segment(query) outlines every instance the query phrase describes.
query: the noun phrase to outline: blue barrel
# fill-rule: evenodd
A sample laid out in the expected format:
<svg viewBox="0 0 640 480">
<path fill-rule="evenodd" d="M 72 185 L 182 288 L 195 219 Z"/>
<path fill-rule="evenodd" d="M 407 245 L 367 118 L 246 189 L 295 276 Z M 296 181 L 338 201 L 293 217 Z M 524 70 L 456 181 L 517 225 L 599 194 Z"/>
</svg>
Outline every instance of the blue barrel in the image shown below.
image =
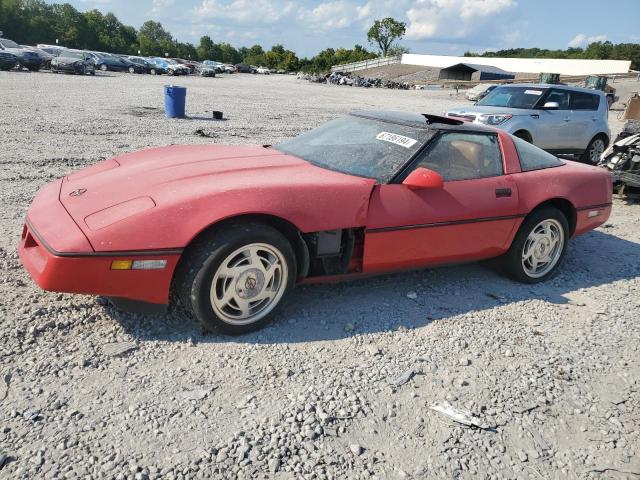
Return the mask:
<svg viewBox="0 0 640 480">
<path fill-rule="evenodd" d="M 186 92 L 187 88 L 173 85 L 165 85 L 164 88 L 165 112 L 166 117 L 171 118 L 184 118 L 185 116 Z"/>
</svg>

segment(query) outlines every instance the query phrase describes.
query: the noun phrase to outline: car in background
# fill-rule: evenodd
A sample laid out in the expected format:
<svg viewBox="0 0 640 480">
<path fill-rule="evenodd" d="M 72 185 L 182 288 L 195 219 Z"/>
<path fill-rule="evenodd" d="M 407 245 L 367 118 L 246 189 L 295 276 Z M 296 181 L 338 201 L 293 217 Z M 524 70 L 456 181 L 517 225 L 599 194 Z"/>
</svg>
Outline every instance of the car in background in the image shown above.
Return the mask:
<svg viewBox="0 0 640 480">
<path fill-rule="evenodd" d="M 570 239 L 597 228 L 609 219 L 612 202 L 612 177 L 606 169 L 561 160 L 501 130 L 438 116 L 419 113 L 362 111 L 334 120 L 277 145 L 173 145 L 126 153 L 54 181 L 40 190 L 27 212 L 18 247 L 19 257 L 30 276 L 45 290 L 108 296 L 118 305 L 142 308 L 144 301 L 158 309 L 175 297 L 205 328 L 240 334 L 264 326 L 297 282 L 322 282 L 456 263 L 496 258 L 512 279 L 529 285 L 551 278 L 562 265 Z M 571 255 L 591 259 L 594 253 L 579 243 Z"/>
<path fill-rule="evenodd" d="M 192 74 L 196 72 L 196 64 L 193 62 L 184 59 L 178 58 L 173 58 L 169 59 L 189 69 L 189 74 Z"/>
<path fill-rule="evenodd" d="M 225 73 L 225 66 L 223 63 L 211 60 L 204 60 L 201 65 L 205 65 L 211 67 L 215 69 L 216 73 Z"/>
<path fill-rule="evenodd" d="M 166 73 L 166 69 L 152 63 L 149 59 L 141 57 L 135 56 L 129 56 L 125 59 L 137 65 L 142 69 L 144 73 L 148 73 L 152 75 L 156 75 Z"/>
<path fill-rule="evenodd" d="M 224 73 L 230 74 L 235 73 L 238 71 L 236 67 L 234 65 L 228 64 L 224 64 Z"/>
<path fill-rule="evenodd" d="M 37 54 L 42 60 L 42 64 L 41 68 L 46 69 L 50 69 L 51 60 L 56 56 L 36 47 L 24 45 L 20 45 L 25 49 L 33 52 Z"/>
<path fill-rule="evenodd" d="M 10 39 L 4 38 L 0 38 L 0 50 L 15 55 L 17 58 L 18 62 L 15 66 L 19 69 L 26 68 L 31 71 L 37 71 L 42 67 L 43 61 L 41 57 L 36 53 L 23 47 Z"/>
<path fill-rule="evenodd" d="M 446 112 L 446 116 L 461 118 L 474 123 L 497 127 L 529 142 L 553 154 L 564 154 L 581 155 L 581 160 L 596 165 L 610 141 L 610 130 L 608 124 L 608 102 L 604 92 L 577 87 L 553 84 L 512 84 L 499 86 L 474 105 L 450 109 Z"/>
<path fill-rule="evenodd" d="M 478 101 L 485 97 L 489 93 L 499 85 L 493 84 L 479 84 L 474 87 L 468 90 L 465 94 L 466 98 L 471 101 Z"/>
<path fill-rule="evenodd" d="M 134 64 L 118 56 L 112 54 L 99 52 L 87 52 L 92 56 L 96 70 L 121 72 L 138 73 L 142 73 L 142 69 Z"/>
<path fill-rule="evenodd" d="M 51 60 L 51 71 L 55 73 L 63 72 L 86 75 L 95 75 L 95 70 L 94 59 L 90 53 L 79 50 L 65 50 Z"/>
<path fill-rule="evenodd" d="M 201 76 L 206 77 L 215 77 L 217 72 L 216 66 L 212 65 L 211 65 L 204 62 L 200 63 L 195 63 L 195 71 Z"/>
<path fill-rule="evenodd" d="M 235 65 L 236 71 L 240 73 L 252 73 L 252 74 L 256 73 L 256 69 L 252 66 L 247 64 L 241 63 Z"/>
<path fill-rule="evenodd" d="M 150 59 L 151 63 L 164 69 L 168 75 L 188 75 L 190 72 L 189 68 L 178 63 L 170 59 L 159 57 L 154 57 Z"/>
<path fill-rule="evenodd" d="M 42 44 L 38 44 L 37 43 L 36 48 L 54 56 L 58 56 L 62 51 L 67 50 L 67 48 L 62 46 L 56 45 Z"/>
<path fill-rule="evenodd" d="M 271 72 L 271 70 L 269 68 L 261 66 L 260 66 L 256 68 L 256 73 L 259 74 L 269 75 Z"/>
<path fill-rule="evenodd" d="M 0 70 L 7 71 L 13 69 L 18 63 L 18 57 L 11 53 L 4 51 L 0 51 Z"/>
</svg>

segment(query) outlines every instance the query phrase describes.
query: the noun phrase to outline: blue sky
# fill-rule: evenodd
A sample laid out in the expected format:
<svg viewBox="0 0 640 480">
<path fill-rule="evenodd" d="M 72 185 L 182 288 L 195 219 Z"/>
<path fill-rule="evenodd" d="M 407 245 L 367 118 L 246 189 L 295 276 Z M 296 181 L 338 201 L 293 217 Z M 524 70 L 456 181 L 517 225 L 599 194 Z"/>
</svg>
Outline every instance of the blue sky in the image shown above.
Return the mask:
<svg viewBox="0 0 640 480">
<path fill-rule="evenodd" d="M 407 23 L 407 36 L 400 42 L 414 53 L 445 54 L 456 55 L 468 50 L 480 51 L 516 47 L 565 48 L 569 46 L 583 46 L 589 41 L 606 39 L 615 42 L 640 42 L 640 0 L 355 0 L 300 1 L 278 0 L 66 0 L 81 10 L 96 8 L 104 12 L 112 11 L 125 23 L 138 27 L 147 19 L 159 20 L 178 40 L 198 43 L 200 36 L 207 34 L 216 42 L 226 41 L 236 46 L 260 44 L 267 48 L 278 42 L 304 56 L 310 56 L 327 47 L 351 47 L 357 43 L 367 46 L 366 33 L 374 19 L 391 16 Z"/>
</svg>

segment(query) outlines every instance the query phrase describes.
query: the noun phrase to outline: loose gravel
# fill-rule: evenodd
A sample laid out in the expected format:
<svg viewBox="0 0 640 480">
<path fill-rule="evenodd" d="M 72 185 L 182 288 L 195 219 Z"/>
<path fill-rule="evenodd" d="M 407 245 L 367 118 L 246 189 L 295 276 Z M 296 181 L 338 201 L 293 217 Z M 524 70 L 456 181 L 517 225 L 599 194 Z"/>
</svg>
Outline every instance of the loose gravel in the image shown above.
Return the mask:
<svg viewBox="0 0 640 480">
<path fill-rule="evenodd" d="M 167 120 L 162 113 L 162 87 L 169 78 L 110 74 L 80 77 L 42 73 L 0 72 L 0 193 L 0 267 L 0 479 L 123 479 L 258 478 L 350 479 L 640 478 L 640 325 L 640 206 L 616 199 L 611 220 L 600 229 L 573 240 L 561 274 L 541 285 L 515 284 L 496 273 L 488 263 L 411 272 L 340 284 L 299 287 L 277 321 L 263 330 L 237 338 L 206 334 L 178 308 L 162 316 L 140 316 L 115 310 L 103 299 L 39 291 L 21 267 L 16 252 L 25 212 L 37 189 L 52 179 L 118 153 L 170 143 L 275 143 L 350 110 L 379 108 L 438 113 L 464 100 L 448 91 L 392 91 L 311 84 L 288 76 L 231 75 L 212 78 L 179 78 L 171 81 L 188 87 L 188 120 Z M 465 425 L 441 410 L 460 409 Z M 223 110 L 225 121 L 211 121 L 211 110 Z"/>
</svg>

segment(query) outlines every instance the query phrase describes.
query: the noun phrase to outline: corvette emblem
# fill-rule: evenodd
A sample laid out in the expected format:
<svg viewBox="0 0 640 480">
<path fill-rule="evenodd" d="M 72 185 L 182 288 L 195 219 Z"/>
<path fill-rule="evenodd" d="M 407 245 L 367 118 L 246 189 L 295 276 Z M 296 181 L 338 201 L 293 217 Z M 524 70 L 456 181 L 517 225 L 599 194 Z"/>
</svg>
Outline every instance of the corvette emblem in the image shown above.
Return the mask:
<svg viewBox="0 0 640 480">
<path fill-rule="evenodd" d="M 256 287 L 257 283 L 256 279 L 252 277 L 247 277 L 246 281 L 245 282 L 245 288 L 251 290 L 252 290 Z"/>
<path fill-rule="evenodd" d="M 88 190 L 85 188 L 79 188 L 69 193 L 69 196 L 77 197 L 82 195 Z"/>
</svg>

